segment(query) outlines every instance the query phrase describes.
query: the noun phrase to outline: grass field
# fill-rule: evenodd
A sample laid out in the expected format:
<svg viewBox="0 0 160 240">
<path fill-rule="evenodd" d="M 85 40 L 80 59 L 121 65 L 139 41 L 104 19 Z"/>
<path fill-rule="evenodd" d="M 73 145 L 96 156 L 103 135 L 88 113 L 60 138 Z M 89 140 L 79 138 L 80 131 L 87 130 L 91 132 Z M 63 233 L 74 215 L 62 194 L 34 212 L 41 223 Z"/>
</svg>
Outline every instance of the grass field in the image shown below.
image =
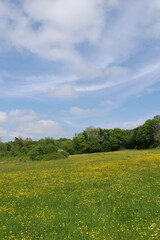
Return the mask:
<svg viewBox="0 0 160 240">
<path fill-rule="evenodd" d="M 0 163 L 0 239 L 7 240 L 15 240 L 19 239 L 24 240 L 91 240 L 142 240 L 160 239 L 160 178 L 160 150 L 149 150 L 145 151 L 124 151 L 86 155 L 72 156 L 66 160 L 62 160 L 43 162 L 34 162 Z"/>
</svg>

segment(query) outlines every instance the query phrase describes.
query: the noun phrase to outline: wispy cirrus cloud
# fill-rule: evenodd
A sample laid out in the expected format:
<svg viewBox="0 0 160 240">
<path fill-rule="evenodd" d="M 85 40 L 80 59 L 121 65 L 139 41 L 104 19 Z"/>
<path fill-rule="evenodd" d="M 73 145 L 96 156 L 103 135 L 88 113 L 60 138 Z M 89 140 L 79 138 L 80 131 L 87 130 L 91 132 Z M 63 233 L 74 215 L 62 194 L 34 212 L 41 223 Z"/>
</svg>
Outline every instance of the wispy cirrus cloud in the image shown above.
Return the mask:
<svg viewBox="0 0 160 240">
<path fill-rule="evenodd" d="M 8 110 L 1 109 L 0 122 L 4 124 L 9 115 L 12 120 L 12 124 L 18 123 L 13 130 L 14 134 L 22 132 L 26 135 L 21 127 L 21 122 L 25 121 L 31 135 L 38 136 L 36 130 L 34 131 L 34 124 L 43 129 L 46 133 L 58 123 L 60 124 L 62 117 L 60 113 L 63 109 L 67 116 L 65 120 L 72 123 L 75 121 L 73 125 L 78 126 L 83 118 L 83 126 L 86 126 L 93 118 L 102 125 L 105 120 L 104 114 L 117 110 L 123 105 L 127 105 L 129 98 L 136 100 L 137 96 L 142 96 L 151 92 L 152 96 L 159 90 L 158 85 L 160 82 L 160 59 L 159 55 L 160 47 L 159 43 L 160 37 L 160 2 L 157 0 L 137 0 L 133 1 L 121 0 L 34 0 L 28 0 L 6 1 L 0 0 L 0 52 L 1 56 L 0 63 L 0 92 L 1 100 L 14 101 L 18 109 L 22 107 L 20 103 L 21 101 L 27 105 L 28 109 L 32 109 L 32 103 L 38 110 L 41 106 L 36 101 L 40 99 L 44 104 L 44 108 L 42 112 L 47 112 L 47 103 L 52 105 L 56 104 L 56 108 L 53 110 L 58 120 L 54 121 L 52 117 L 45 119 L 31 112 L 11 112 L 11 106 Z M 39 122 L 44 120 L 52 122 Z M 5 124 L 12 125 L 10 121 Z M 45 123 L 50 127 L 45 127 Z M 4 130 L 3 135 L 7 132 Z M 21 60 L 23 63 L 21 67 Z"/>
<path fill-rule="evenodd" d="M 94 109 L 83 109 L 75 106 L 75 107 L 70 108 L 69 113 L 74 115 L 77 116 L 82 117 L 86 117 L 90 116 L 88 117 L 95 116 L 101 116 L 103 115 L 104 117 L 105 113 L 105 112 L 100 110 Z"/>
<path fill-rule="evenodd" d="M 129 71 L 133 71 L 131 67 L 118 66 L 131 57 L 137 50 L 141 48 L 145 41 L 159 38 L 160 20 L 159 14 L 160 10 L 159 4 L 157 0 L 149 1 L 136 1 L 132 2 L 118 0 L 116 1 L 92 0 L 82 1 L 64 0 L 57 1 L 45 0 L 30 0 L 20 1 L 18 5 L 0 0 L 1 11 L 0 9 L 1 20 L 0 27 L 1 39 L 6 41 L 11 46 L 18 50 L 25 49 L 43 58 L 47 58 L 53 61 L 57 61 L 64 62 L 68 67 L 71 75 L 75 74 L 76 78 L 76 84 L 72 88 L 76 91 L 80 92 L 101 90 L 107 88 L 113 88 L 119 85 L 123 85 L 133 80 L 133 77 L 128 75 Z M 53 76 L 53 80 L 49 80 L 43 75 L 39 78 L 44 78 L 44 83 L 40 80 L 27 83 L 22 80 L 22 85 L 19 86 L 22 96 L 26 89 L 26 94 L 44 91 L 48 92 L 48 89 L 61 89 L 65 88 L 66 83 L 62 84 L 59 77 L 59 86 L 57 87 Z M 134 71 L 138 73 L 144 68 L 145 64 L 139 68 L 139 65 L 135 66 Z M 83 54 L 87 48 L 87 54 Z M 145 11 L 145 15 L 141 14 Z M 95 84 L 98 80 L 99 84 Z"/>
<path fill-rule="evenodd" d="M 77 93 L 75 89 L 73 89 L 75 88 L 69 85 L 64 85 L 55 90 L 50 89 L 48 92 L 49 92 L 49 96 L 50 95 L 57 98 L 68 99 L 72 99 L 76 97 L 77 97 Z"/>
</svg>

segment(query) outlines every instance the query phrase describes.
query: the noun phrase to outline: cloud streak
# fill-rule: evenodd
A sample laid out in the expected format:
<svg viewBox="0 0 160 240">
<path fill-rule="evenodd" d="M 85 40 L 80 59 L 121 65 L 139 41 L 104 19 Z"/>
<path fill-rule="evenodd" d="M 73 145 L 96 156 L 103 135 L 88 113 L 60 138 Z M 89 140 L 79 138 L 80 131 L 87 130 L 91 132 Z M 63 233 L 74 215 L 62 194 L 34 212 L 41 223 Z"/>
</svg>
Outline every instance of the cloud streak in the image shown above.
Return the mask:
<svg viewBox="0 0 160 240">
<path fill-rule="evenodd" d="M 17 109 L 21 108 L 19 100 L 26 103 L 29 110 L 33 107 L 25 102 L 35 99 L 34 103 L 39 100 L 43 102 L 46 108 L 42 112 L 46 113 L 47 104 L 56 105 L 55 114 L 58 120 L 55 121 L 51 118 L 46 119 L 39 115 L 33 111 L 20 110 L 1 109 L 0 118 L 1 124 L 9 124 L 11 129 L 11 119 L 15 128 L 8 131 L 18 135 L 21 131 L 24 135 L 28 135 L 21 126 L 22 122 L 26 122 L 26 128 L 31 135 L 38 136 L 38 131 L 35 127 L 42 128 L 44 133 L 49 133 L 51 129 L 59 129 L 59 134 L 61 131 L 61 126 L 57 125 L 61 122 L 60 112 L 64 111 L 68 117 L 70 122 L 75 121 L 75 125 L 79 126 L 78 119 L 88 119 L 92 120 L 93 116 L 97 119 L 101 119 L 102 125 L 107 111 L 107 115 L 121 106 L 127 104 L 128 100 L 150 93 L 154 94 L 154 91 L 158 91 L 158 85 L 160 82 L 160 59 L 159 54 L 160 48 L 159 44 L 160 36 L 160 2 L 157 0 L 137 0 L 133 1 L 121 0 L 32 0 L 5 1 L 0 0 L 0 52 L 1 56 L 0 65 L 0 95 L 2 101 L 7 99 L 14 102 L 18 105 Z M 1 129 L 2 135 L 7 134 L 5 129 Z M 37 104 L 37 110 L 41 107 Z M 86 125 L 85 120 L 82 125 Z"/>
<path fill-rule="evenodd" d="M 127 1 L 111 1 L 97 0 L 80 0 L 76 1 L 70 0 L 61 0 L 57 1 L 45 0 L 26 0 L 17 5 L 13 3 L 9 4 L 1 0 L 0 3 L 1 10 L 0 11 L 1 20 L 0 27 L 0 38 L 18 50 L 25 49 L 43 58 L 47 58 L 54 61 L 60 61 L 65 63 L 70 72 L 70 76 L 75 75 L 77 84 L 73 86 L 74 90 L 80 92 L 101 90 L 107 88 L 109 88 L 132 81 L 133 76 L 122 76 L 122 71 L 133 71 L 128 67 L 124 67 L 118 66 L 128 59 L 140 48 L 144 41 L 143 33 L 147 39 L 160 38 L 157 33 L 160 29 L 160 17 L 157 16 L 160 11 L 159 3 L 155 0 L 151 1 L 135 1 L 131 3 Z M 22 95 L 31 93 L 45 91 L 58 89 L 54 80 L 55 77 L 41 76 L 40 78 L 44 77 L 44 82 L 40 80 L 27 83 L 22 81 L 20 88 Z M 58 88 L 63 89 L 66 84 L 62 85 L 60 78 Z M 87 45 L 87 55 L 84 56 L 84 49 Z M 137 65 L 135 69 L 136 73 L 141 71 Z M 146 16 L 142 15 L 145 8 Z M 88 79 L 93 80 L 87 85 Z M 101 83 L 95 84 L 91 83 L 97 81 Z M 156 67 L 151 70 L 157 71 Z M 80 84 L 85 81 L 85 85 Z M 140 74 L 146 75 L 146 72 Z M 112 15 L 113 9 L 115 13 Z M 145 64 L 141 68 L 145 68 Z"/>
</svg>

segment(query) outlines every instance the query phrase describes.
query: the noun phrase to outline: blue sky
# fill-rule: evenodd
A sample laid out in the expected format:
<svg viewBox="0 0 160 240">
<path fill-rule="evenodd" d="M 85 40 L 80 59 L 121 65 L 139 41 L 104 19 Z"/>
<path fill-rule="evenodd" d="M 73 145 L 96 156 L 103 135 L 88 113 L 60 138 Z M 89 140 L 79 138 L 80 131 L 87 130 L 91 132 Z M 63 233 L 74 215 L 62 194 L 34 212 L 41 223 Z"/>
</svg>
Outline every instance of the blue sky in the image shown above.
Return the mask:
<svg viewBox="0 0 160 240">
<path fill-rule="evenodd" d="M 11 140 L 17 137 L 37 139 L 47 137 L 59 138 L 64 137 L 70 137 L 90 126 L 105 128 L 119 127 L 125 129 L 130 129 L 142 124 L 148 119 L 160 113 L 159 105 L 160 101 L 160 0 L 154 0 L 69 0 L 0 0 L 0 135 L 3 141 Z"/>
</svg>

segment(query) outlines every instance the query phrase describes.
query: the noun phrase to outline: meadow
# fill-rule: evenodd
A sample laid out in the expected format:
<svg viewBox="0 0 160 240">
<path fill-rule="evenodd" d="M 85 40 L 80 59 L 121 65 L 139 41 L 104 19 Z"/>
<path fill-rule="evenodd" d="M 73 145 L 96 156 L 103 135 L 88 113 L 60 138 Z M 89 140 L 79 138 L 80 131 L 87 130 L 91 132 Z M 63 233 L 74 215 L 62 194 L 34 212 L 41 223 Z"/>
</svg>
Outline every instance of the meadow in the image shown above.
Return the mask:
<svg viewBox="0 0 160 240">
<path fill-rule="evenodd" d="M 64 160 L 25 162 L 6 162 L 0 163 L 0 239 L 3 240 L 106 240 L 143 240 L 160 239 L 160 150 L 148 150 L 142 151 L 136 150 L 102 153 L 78 155 L 72 156 Z"/>
</svg>

